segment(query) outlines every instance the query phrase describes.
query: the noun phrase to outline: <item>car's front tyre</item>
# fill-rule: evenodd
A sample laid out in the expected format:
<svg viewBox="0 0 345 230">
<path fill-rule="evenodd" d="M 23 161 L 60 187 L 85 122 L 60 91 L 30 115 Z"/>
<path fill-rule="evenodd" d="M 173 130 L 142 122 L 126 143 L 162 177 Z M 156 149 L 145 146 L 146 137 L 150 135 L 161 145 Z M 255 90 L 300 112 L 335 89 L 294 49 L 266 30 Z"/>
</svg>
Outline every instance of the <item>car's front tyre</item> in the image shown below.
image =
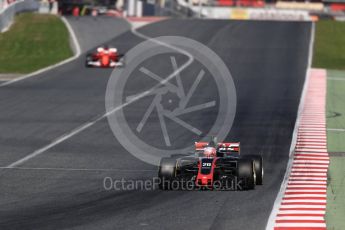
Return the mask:
<svg viewBox="0 0 345 230">
<path fill-rule="evenodd" d="M 256 175 L 256 185 L 262 185 L 263 183 L 264 172 L 263 163 L 263 159 L 261 155 L 245 155 L 244 158 L 248 159 L 252 159 L 254 162 L 255 171 Z"/>
</svg>

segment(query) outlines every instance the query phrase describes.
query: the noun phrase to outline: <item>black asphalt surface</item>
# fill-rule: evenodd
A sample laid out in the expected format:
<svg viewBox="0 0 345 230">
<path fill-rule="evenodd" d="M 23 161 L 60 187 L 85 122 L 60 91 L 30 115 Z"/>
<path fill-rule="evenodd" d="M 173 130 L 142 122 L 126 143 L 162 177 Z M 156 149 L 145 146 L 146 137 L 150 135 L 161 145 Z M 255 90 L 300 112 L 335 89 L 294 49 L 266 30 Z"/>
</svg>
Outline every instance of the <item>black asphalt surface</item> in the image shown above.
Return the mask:
<svg viewBox="0 0 345 230">
<path fill-rule="evenodd" d="M 285 172 L 293 129 L 302 88 L 306 73 L 311 24 L 299 22 L 276 22 L 191 20 L 173 19 L 146 26 L 138 31 L 150 36 L 179 35 L 194 39 L 206 45 L 217 53 L 231 70 L 237 92 L 237 108 L 235 122 L 226 140 L 241 141 L 243 154 L 262 152 L 265 162 L 265 184 L 252 191 L 217 192 L 213 191 L 105 191 L 102 180 L 107 177 L 114 179 L 150 179 L 156 175 L 156 167 L 139 161 L 125 150 L 114 137 L 105 118 L 80 133 L 26 162 L 16 169 L 1 169 L 0 174 L 0 229 L 264 229 Z M 105 88 L 112 70 L 96 69 L 84 69 L 84 57 L 37 77 L 0 88 L 0 144 L 0 160 L 2 168 L 44 146 L 60 136 L 104 113 Z M 120 52 L 125 52 L 143 40 L 128 31 L 110 42 L 119 48 Z M 208 90 L 208 84 L 202 84 L 190 103 L 215 94 L 214 90 Z M 127 120 L 131 126 L 140 119 L 147 108 L 140 104 Z M 151 129 L 158 132 L 148 132 L 147 138 L 162 141 L 158 122 L 151 122 Z M 184 72 L 186 86 L 191 84 L 196 70 L 192 67 Z M 191 136 L 187 131 L 174 127 L 180 137 Z M 197 124 L 208 127 L 211 120 L 199 118 Z M 168 71 L 167 66 L 150 64 L 163 73 Z M 142 79 L 136 91 L 147 87 Z M 205 116 L 210 116 L 217 111 L 210 110 Z M 183 62 L 184 58 L 179 57 L 177 63 Z"/>
<path fill-rule="evenodd" d="M 103 43 L 106 43 L 115 37 L 129 30 L 129 25 L 127 21 L 117 19 L 113 17 L 102 16 L 96 17 L 89 16 L 77 17 L 73 17 L 71 16 L 66 18 L 72 27 L 77 37 L 82 52 L 85 52 Z"/>
</svg>

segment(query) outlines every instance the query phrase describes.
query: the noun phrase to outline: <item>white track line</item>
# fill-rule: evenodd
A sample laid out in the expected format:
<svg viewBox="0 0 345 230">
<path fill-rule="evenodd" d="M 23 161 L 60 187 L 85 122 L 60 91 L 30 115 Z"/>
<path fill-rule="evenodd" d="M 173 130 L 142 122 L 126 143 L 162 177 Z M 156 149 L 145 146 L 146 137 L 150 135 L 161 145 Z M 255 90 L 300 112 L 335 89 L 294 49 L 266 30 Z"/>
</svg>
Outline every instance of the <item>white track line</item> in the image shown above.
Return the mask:
<svg viewBox="0 0 345 230">
<path fill-rule="evenodd" d="M 131 104 L 148 94 L 156 88 L 154 86 L 152 89 L 144 92 L 136 96 L 131 100 L 97 117 L 67 133 L 66 133 L 52 141 L 51 143 L 38 149 L 24 157 L 6 166 L 6 168 L 11 168 L 16 167 L 33 158 L 43 153 L 57 145 L 74 136 L 80 133 L 108 116 L 130 104 Z M 184 64 L 180 66 L 180 68 L 175 71 L 166 78 L 157 84 L 163 84 L 168 81 L 172 79 L 175 75 L 182 71 L 186 68 L 194 61 L 194 57 L 190 54 L 183 50 L 165 43 L 156 40 L 152 38 L 138 32 L 132 27 L 131 29 L 132 33 L 139 37 L 144 39 L 149 40 L 160 45 L 170 48 L 184 54 L 189 57 L 189 60 Z"/>
<path fill-rule="evenodd" d="M 329 160 L 296 160 L 295 158 L 294 163 L 297 164 L 310 164 L 312 163 L 317 164 L 322 164 L 329 163 Z"/>
<path fill-rule="evenodd" d="M 321 216 L 279 216 L 275 219 L 278 220 L 323 220 L 323 217 Z"/>
<path fill-rule="evenodd" d="M 76 49 L 76 52 L 73 57 L 67 59 L 58 63 L 51 65 L 42 69 L 36 71 L 27 75 L 8 81 L 4 82 L 0 84 L 0 87 L 6 86 L 25 79 L 36 76 L 40 74 L 55 68 L 63 65 L 72 61 L 76 60 L 81 54 L 81 50 L 80 45 L 76 36 L 71 26 L 65 17 L 61 17 L 61 18 L 63 22 L 66 26 L 68 30 L 73 42 Z"/>
<path fill-rule="evenodd" d="M 24 2 L 24 0 L 19 0 L 15 1 L 11 3 L 9 3 L 11 4 L 7 6 L 9 7 L 2 7 L 2 9 L 0 9 L 0 15 L 4 13 L 5 11 L 10 10 L 12 10 L 9 8 L 15 8 L 17 4 L 18 5 L 20 3 Z M 11 22 L 6 27 L 1 30 L 0 29 L 0 33 L 4 33 L 4 32 L 8 31 L 13 24 L 14 20 L 11 20 Z M 3 0 L 2 2 L 4 2 Z"/>
<path fill-rule="evenodd" d="M 282 203 L 288 204 L 291 203 L 306 203 L 315 204 L 313 203 L 320 204 L 326 204 L 326 199 L 321 200 L 311 199 L 284 199 Z"/>
<path fill-rule="evenodd" d="M 328 77 L 327 80 L 334 80 L 341 81 L 345 81 L 345 78 L 333 77 Z"/>
<path fill-rule="evenodd" d="M 294 162 L 294 167 L 298 167 L 311 168 L 316 168 L 316 167 L 320 168 L 324 168 L 328 169 L 328 167 L 329 163 L 315 163 L 317 164 L 311 163 L 298 163 Z"/>
<path fill-rule="evenodd" d="M 325 228 L 326 226 L 326 224 L 322 223 L 278 223 L 277 222 L 276 227 L 283 228 L 283 227 L 288 228 L 297 228 L 301 229 L 306 228 L 306 229 L 308 228 L 309 229 L 314 227 L 315 228 Z"/>
<path fill-rule="evenodd" d="M 294 209 L 319 209 L 326 210 L 325 206 L 323 205 L 307 204 L 292 204 L 284 205 L 285 204 L 281 205 L 280 210 L 291 209 L 289 210 Z"/>
<path fill-rule="evenodd" d="M 313 189 L 318 190 L 327 189 L 327 185 L 316 185 L 314 184 L 310 185 L 312 184 L 307 185 L 301 184 L 297 184 L 299 185 L 289 185 L 288 184 L 287 189 L 291 190 L 295 189 L 296 190 L 302 189 L 301 190 L 309 189 Z"/>
<path fill-rule="evenodd" d="M 321 211 L 307 210 L 281 210 L 278 215 L 293 214 L 308 214 L 312 215 L 319 214 L 324 215 L 325 213 L 325 211 Z"/>
<path fill-rule="evenodd" d="M 288 182 L 288 186 L 292 185 L 296 185 L 300 184 L 305 185 L 327 185 L 327 181 L 316 181 L 304 180 L 306 181 L 300 180 L 302 181 L 290 181 Z"/>
<path fill-rule="evenodd" d="M 291 176 L 290 179 L 290 181 L 298 180 L 302 180 L 317 181 L 327 181 L 327 177 L 319 178 L 313 178 L 306 176 L 308 177 L 295 177 Z"/>
<path fill-rule="evenodd" d="M 326 172 L 322 173 L 316 173 L 302 172 L 298 172 L 294 171 L 289 175 L 294 176 L 302 176 L 300 175 L 307 176 L 321 176 L 326 177 L 327 175 L 327 173 Z"/>
<path fill-rule="evenodd" d="M 295 156 L 312 156 L 325 157 L 329 157 L 327 153 L 321 153 L 305 152 L 306 151 L 299 152 L 297 150 Z"/>
<path fill-rule="evenodd" d="M 340 129 L 332 128 L 328 128 L 327 131 L 341 132 L 345 132 L 345 129 Z"/>
<path fill-rule="evenodd" d="M 280 205 L 286 189 L 289 179 L 289 175 L 292 167 L 293 159 L 291 156 L 294 150 L 295 146 L 297 142 L 298 133 L 298 129 L 301 121 L 301 117 L 306 99 L 311 66 L 312 60 L 313 49 L 314 39 L 315 25 L 312 21 L 311 28 L 309 45 L 308 62 L 308 66 L 307 66 L 305 79 L 302 93 L 297 113 L 297 116 L 291 142 L 289 154 L 290 158 L 288 162 L 286 171 L 282 182 L 281 187 L 278 193 L 275 201 L 270 215 L 266 226 L 266 230 L 270 230 L 274 229 L 275 225 L 275 219 L 278 213 Z"/>
<path fill-rule="evenodd" d="M 322 160 L 329 160 L 329 156 L 319 156 L 315 157 L 317 156 L 304 155 L 298 154 L 300 155 L 295 156 L 295 159 L 302 159 L 306 160 L 307 159 Z"/>
<path fill-rule="evenodd" d="M 285 194 L 285 196 L 283 197 L 288 198 L 296 198 L 296 199 L 304 197 L 302 198 L 309 198 L 313 197 L 322 198 L 326 198 L 327 194 Z"/>
<path fill-rule="evenodd" d="M 307 190 L 309 189 L 288 189 L 284 192 L 287 193 L 303 193 L 301 192 L 306 193 L 308 192 L 313 193 L 317 193 L 317 192 L 321 193 L 326 192 L 326 189 L 318 189 L 320 190 L 312 189 Z"/>
<path fill-rule="evenodd" d="M 63 168 L 45 167 L 0 167 L 0 169 L 19 170 L 35 170 L 54 171 L 88 171 L 92 172 L 96 171 L 113 172 L 141 172 L 139 173 L 146 172 L 155 172 L 158 170 L 140 170 L 132 169 L 134 170 L 124 169 L 105 169 L 97 168 L 93 169 L 89 168 Z"/>
<path fill-rule="evenodd" d="M 327 172 L 327 169 L 312 169 L 312 170 L 307 168 L 303 168 L 299 169 L 297 168 L 292 168 L 291 172 L 303 172 L 307 171 L 308 172 Z"/>
</svg>

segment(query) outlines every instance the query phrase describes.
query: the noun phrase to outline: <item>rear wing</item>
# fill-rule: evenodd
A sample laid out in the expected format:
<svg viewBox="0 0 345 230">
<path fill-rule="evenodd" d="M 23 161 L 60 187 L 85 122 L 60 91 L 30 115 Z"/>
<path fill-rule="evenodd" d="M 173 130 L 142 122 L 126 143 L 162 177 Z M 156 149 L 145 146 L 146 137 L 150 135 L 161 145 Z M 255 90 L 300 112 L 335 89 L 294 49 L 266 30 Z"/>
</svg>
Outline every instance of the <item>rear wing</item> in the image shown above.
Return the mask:
<svg viewBox="0 0 345 230">
<path fill-rule="evenodd" d="M 234 142 L 230 143 L 218 143 L 218 149 L 216 149 L 220 152 L 228 154 L 232 153 L 236 153 L 240 154 L 240 142 Z"/>
<path fill-rule="evenodd" d="M 222 143 L 217 143 L 217 151 L 224 153 L 240 153 L 240 142 L 226 142 Z M 196 151 L 200 151 L 204 150 L 204 148 L 208 146 L 208 143 L 206 142 L 195 142 L 195 149 Z"/>
</svg>

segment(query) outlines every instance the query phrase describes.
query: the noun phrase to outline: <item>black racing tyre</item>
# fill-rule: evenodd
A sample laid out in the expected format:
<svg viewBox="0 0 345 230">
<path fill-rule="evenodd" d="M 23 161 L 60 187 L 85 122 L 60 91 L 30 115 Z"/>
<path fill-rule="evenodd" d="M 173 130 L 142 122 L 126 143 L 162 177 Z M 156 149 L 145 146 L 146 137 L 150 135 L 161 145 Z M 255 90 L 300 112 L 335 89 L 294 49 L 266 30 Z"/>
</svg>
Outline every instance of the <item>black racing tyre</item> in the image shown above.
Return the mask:
<svg viewBox="0 0 345 230">
<path fill-rule="evenodd" d="M 264 172 L 263 163 L 263 159 L 261 155 L 246 155 L 242 157 L 248 159 L 252 159 L 254 162 L 256 177 L 256 185 L 262 185 L 263 183 Z"/>
<path fill-rule="evenodd" d="M 256 181 L 256 176 L 254 168 L 254 161 L 250 159 L 242 158 L 243 159 L 238 159 L 237 171 L 237 175 L 239 179 L 239 180 L 243 180 L 241 184 L 243 189 L 246 190 L 250 190 L 255 189 Z"/>
<path fill-rule="evenodd" d="M 172 158 L 162 158 L 160 162 L 159 170 L 158 172 L 158 176 L 160 180 L 159 183 L 159 187 L 160 189 L 167 190 L 171 188 L 171 184 L 174 179 L 176 176 L 176 159 Z"/>
</svg>

